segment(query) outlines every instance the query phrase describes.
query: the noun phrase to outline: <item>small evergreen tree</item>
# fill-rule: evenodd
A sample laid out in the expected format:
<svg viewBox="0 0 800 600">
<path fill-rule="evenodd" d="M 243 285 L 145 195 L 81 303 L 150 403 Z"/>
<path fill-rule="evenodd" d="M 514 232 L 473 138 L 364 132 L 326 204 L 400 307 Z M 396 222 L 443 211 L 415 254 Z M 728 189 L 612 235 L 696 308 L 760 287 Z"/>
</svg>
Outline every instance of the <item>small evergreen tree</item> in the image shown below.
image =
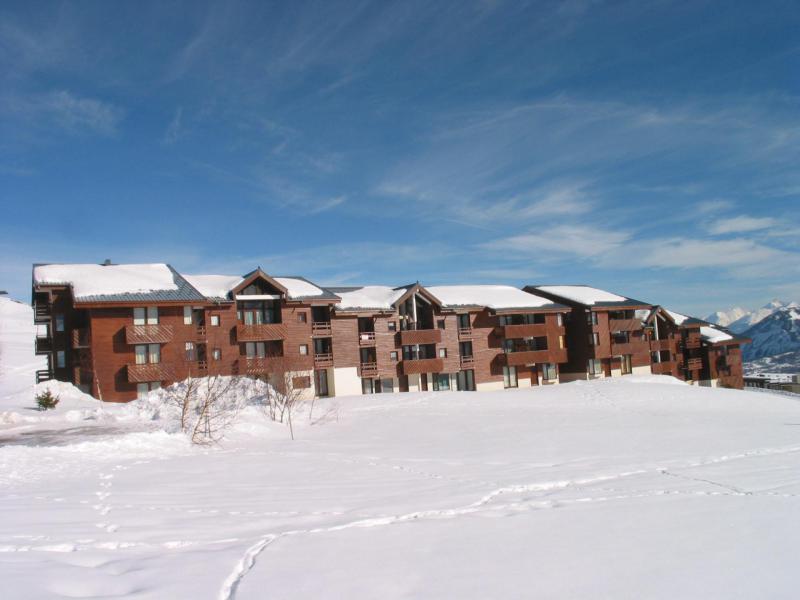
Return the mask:
<svg viewBox="0 0 800 600">
<path fill-rule="evenodd" d="M 36 395 L 36 402 L 39 410 L 44 411 L 50 409 L 54 409 L 57 405 L 59 401 L 59 396 L 54 396 L 50 390 L 47 389 Z"/>
</svg>

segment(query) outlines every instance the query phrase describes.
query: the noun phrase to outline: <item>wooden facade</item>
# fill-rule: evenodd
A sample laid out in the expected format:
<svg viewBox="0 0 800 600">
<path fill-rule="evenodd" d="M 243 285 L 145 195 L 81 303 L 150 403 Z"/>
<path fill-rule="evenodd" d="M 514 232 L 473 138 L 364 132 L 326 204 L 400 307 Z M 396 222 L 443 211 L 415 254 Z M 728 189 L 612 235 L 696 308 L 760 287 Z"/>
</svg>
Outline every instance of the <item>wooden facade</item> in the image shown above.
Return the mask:
<svg viewBox="0 0 800 600">
<path fill-rule="evenodd" d="M 129 401 L 148 390 L 193 376 L 220 375 L 261 376 L 278 367 L 291 369 L 298 384 L 319 395 L 451 389 L 468 390 L 538 385 L 646 371 L 694 381 L 716 381 L 719 386 L 742 387 L 740 339 L 720 344 L 704 343 L 700 336 L 701 323 L 691 319 L 679 326 L 664 309 L 628 299 L 615 305 L 589 306 L 530 287 L 525 292 L 536 301 L 518 308 L 500 308 L 479 304 L 445 304 L 420 284 L 388 289 L 395 301 L 376 307 L 351 307 L 342 300 L 351 288 L 320 288 L 301 280 L 321 293 L 317 296 L 294 296 L 281 282 L 258 269 L 245 276 L 223 297 L 202 294 L 176 273 L 188 295 L 183 299 L 145 298 L 75 299 L 70 284 L 36 283 L 33 287 L 34 317 L 40 331 L 36 340 L 37 353 L 48 355 L 49 368 L 37 374 L 37 381 L 52 378 L 73 383 L 103 401 Z"/>
</svg>

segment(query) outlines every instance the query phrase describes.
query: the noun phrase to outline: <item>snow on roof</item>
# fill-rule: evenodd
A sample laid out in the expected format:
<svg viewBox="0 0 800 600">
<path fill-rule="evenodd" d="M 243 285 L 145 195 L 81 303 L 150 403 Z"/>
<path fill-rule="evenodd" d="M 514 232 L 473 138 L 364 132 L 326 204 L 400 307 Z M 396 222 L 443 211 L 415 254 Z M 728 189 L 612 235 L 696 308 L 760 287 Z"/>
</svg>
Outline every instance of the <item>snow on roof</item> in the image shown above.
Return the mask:
<svg viewBox="0 0 800 600">
<path fill-rule="evenodd" d="M 576 302 L 588 305 L 604 302 L 623 302 L 628 301 L 628 298 L 621 296 L 602 290 L 588 286 L 578 285 L 559 285 L 557 286 L 537 286 L 539 290 Z"/>
<path fill-rule="evenodd" d="M 240 275 L 213 275 L 184 275 L 184 278 L 203 295 L 210 298 L 226 298 L 230 291 L 244 280 Z"/>
<path fill-rule="evenodd" d="M 663 310 L 672 318 L 676 325 L 680 326 L 691 317 L 666 309 Z"/>
<path fill-rule="evenodd" d="M 707 341 L 711 343 L 716 343 L 733 340 L 733 336 L 717 328 L 709 326 L 700 327 L 701 336 Z"/>
<path fill-rule="evenodd" d="M 149 293 L 159 291 L 175 291 L 179 289 L 175 281 L 175 273 L 165 264 L 132 264 L 110 265 L 88 264 L 50 264 L 35 266 L 33 275 L 34 283 L 38 285 L 71 285 L 75 300 L 93 296 L 104 296 Z"/>
<path fill-rule="evenodd" d="M 274 280 L 287 289 L 288 298 L 296 298 L 320 296 L 326 296 L 327 294 L 324 290 L 304 279 L 296 277 L 274 277 Z"/>
<path fill-rule="evenodd" d="M 518 308 L 535 308 L 554 305 L 551 300 L 532 294 L 511 286 L 501 285 L 447 285 L 443 286 L 431 286 L 425 288 L 447 307 L 470 306 L 480 306 L 496 310 Z"/>
<path fill-rule="evenodd" d="M 336 304 L 336 308 L 342 310 L 374 309 L 379 310 L 392 310 L 396 301 L 407 292 L 407 288 L 394 288 L 387 286 L 365 286 L 358 288 L 334 288 L 330 290 L 342 300 Z"/>
</svg>

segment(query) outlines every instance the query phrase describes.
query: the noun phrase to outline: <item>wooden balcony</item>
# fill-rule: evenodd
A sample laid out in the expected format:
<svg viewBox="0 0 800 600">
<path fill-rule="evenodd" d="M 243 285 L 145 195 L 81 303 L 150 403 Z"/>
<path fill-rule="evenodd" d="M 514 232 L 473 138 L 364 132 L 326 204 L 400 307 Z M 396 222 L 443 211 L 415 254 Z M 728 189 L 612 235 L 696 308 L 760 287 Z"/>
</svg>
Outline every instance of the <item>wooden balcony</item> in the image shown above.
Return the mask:
<svg viewBox="0 0 800 600">
<path fill-rule="evenodd" d="M 314 355 L 314 368 L 323 368 L 332 367 L 334 363 L 333 357 L 333 353 L 322 353 Z"/>
<path fill-rule="evenodd" d="M 403 375 L 426 373 L 440 373 L 443 369 L 443 359 L 439 358 L 427 358 L 423 359 L 404 359 L 401 363 L 401 367 Z"/>
<path fill-rule="evenodd" d="M 271 370 L 270 367 L 269 359 L 262 357 L 251 357 L 253 358 L 242 357 L 238 362 L 238 372 L 241 374 L 251 376 L 255 376 L 267 373 Z"/>
<path fill-rule="evenodd" d="M 649 344 L 650 350 L 654 352 L 663 351 L 669 351 L 671 348 L 670 343 L 672 342 L 668 339 L 663 339 L 661 340 L 650 340 Z"/>
<path fill-rule="evenodd" d="M 43 336 L 37 336 L 35 339 L 35 354 L 40 355 L 49 353 L 53 351 L 53 341 L 51 337 Z"/>
<path fill-rule="evenodd" d="M 424 345 L 440 343 L 442 338 L 442 331 L 439 329 L 418 329 L 416 330 L 405 330 L 400 332 L 401 345 Z"/>
<path fill-rule="evenodd" d="M 530 337 L 547 336 L 547 324 L 519 324 L 517 325 L 509 325 L 501 326 L 501 335 L 507 339 L 514 339 Z"/>
<path fill-rule="evenodd" d="M 169 325 L 156 324 L 158 325 L 127 325 L 125 329 L 126 344 L 166 343 L 172 340 L 173 336 L 173 327 Z M 156 381 L 155 380 L 146 380 L 148 381 Z"/>
<path fill-rule="evenodd" d="M 643 328 L 642 320 L 635 319 L 609 319 L 609 329 L 611 332 L 620 331 L 637 331 Z"/>
<path fill-rule="evenodd" d="M 688 335 L 684 342 L 684 346 L 688 349 L 697 349 L 701 347 L 701 336 L 698 334 Z"/>
<path fill-rule="evenodd" d="M 475 365 L 475 361 L 474 356 L 460 356 L 460 366 L 462 370 L 469 369 L 473 369 Z"/>
<path fill-rule="evenodd" d="M 52 315 L 51 306 L 49 302 L 35 301 L 33 305 L 34 317 L 34 321 L 39 323 L 44 322 L 49 322 Z"/>
<path fill-rule="evenodd" d="M 160 381 L 173 381 L 175 378 L 174 370 L 171 365 L 163 363 L 147 363 L 143 364 L 131 364 L 127 365 L 127 369 L 128 381 L 132 383 Z"/>
<path fill-rule="evenodd" d="M 53 379 L 53 373 L 47 369 L 38 370 L 35 372 L 36 384 Z"/>
<path fill-rule="evenodd" d="M 197 325 L 194 334 L 196 339 L 201 340 L 205 340 L 207 336 L 207 329 L 205 325 Z"/>
<path fill-rule="evenodd" d="M 236 333 L 238 342 L 251 342 L 262 341 L 281 340 L 288 337 L 288 330 L 286 325 L 282 323 L 275 323 L 271 324 L 255 324 L 251 325 L 243 324 L 237 324 Z"/>
<path fill-rule="evenodd" d="M 674 371 L 675 366 L 676 366 L 675 362 L 669 361 L 657 363 L 652 363 L 651 368 L 651 372 L 654 374 L 671 375 Z"/>
<path fill-rule="evenodd" d="M 460 327 L 458 330 L 458 336 L 459 340 L 472 340 L 474 335 L 472 327 Z"/>
<path fill-rule="evenodd" d="M 359 365 L 358 370 L 358 376 L 361 378 L 373 378 L 377 377 L 378 373 L 378 367 L 376 362 L 371 362 L 369 363 L 363 363 Z"/>
<path fill-rule="evenodd" d="M 501 359 L 506 366 L 519 366 L 538 363 L 563 362 L 556 359 L 556 352 L 548 350 L 530 350 L 526 351 L 521 351 L 507 352 L 501 355 Z"/>
<path fill-rule="evenodd" d="M 359 346 L 373 346 L 376 344 L 376 340 L 375 331 L 369 332 L 359 332 L 358 337 L 359 335 Z"/>
<path fill-rule="evenodd" d="M 312 322 L 312 337 L 332 337 L 332 326 L 330 321 L 326 322 Z"/>
<path fill-rule="evenodd" d="M 690 371 L 698 371 L 702 370 L 703 366 L 703 362 L 701 358 L 691 358 L 686 361 L 686 368 Z"/>
<path fill-rule="evenodd" d="M 76 349 L 83 348 L 88 348 L 90 345 L 90 332 L 88 327 L 84 327 L 86 328 L 73 329 L 71 333 L 72 341 L 72 348 Z"/>
<path fill-rule="evenodd" d="M 635 341 L 637 342 L 617 343 L 611 343 L 611 355 L 614 356 L 628 355 L 648 353 L 650 352 L 650 347 L 648 341 Z"/>
</svg>

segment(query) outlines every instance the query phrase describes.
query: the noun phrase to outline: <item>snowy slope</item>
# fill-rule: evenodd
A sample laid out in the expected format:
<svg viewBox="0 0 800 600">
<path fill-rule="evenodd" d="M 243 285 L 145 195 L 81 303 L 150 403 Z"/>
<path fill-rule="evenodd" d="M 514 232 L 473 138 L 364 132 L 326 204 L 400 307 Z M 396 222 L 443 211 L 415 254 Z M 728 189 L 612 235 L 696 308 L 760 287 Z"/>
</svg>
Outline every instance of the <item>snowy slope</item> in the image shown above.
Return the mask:
<svg viewBox="0 0 800 600">
<path fill-rule="evenodd" d="M 30 393 L 33 387 L 35 370 L 47 368 L 45 357 L 34 355 L 35 327 L 33 321 L 33 313 L 30 305 L 14 301 L 6 297 L 0 297 L 0 390 L 4 390 L 7 398 L 10 394 Z M 2 400 L 0 400 L 0 411 L 3 410 Z"/>
</svg>

